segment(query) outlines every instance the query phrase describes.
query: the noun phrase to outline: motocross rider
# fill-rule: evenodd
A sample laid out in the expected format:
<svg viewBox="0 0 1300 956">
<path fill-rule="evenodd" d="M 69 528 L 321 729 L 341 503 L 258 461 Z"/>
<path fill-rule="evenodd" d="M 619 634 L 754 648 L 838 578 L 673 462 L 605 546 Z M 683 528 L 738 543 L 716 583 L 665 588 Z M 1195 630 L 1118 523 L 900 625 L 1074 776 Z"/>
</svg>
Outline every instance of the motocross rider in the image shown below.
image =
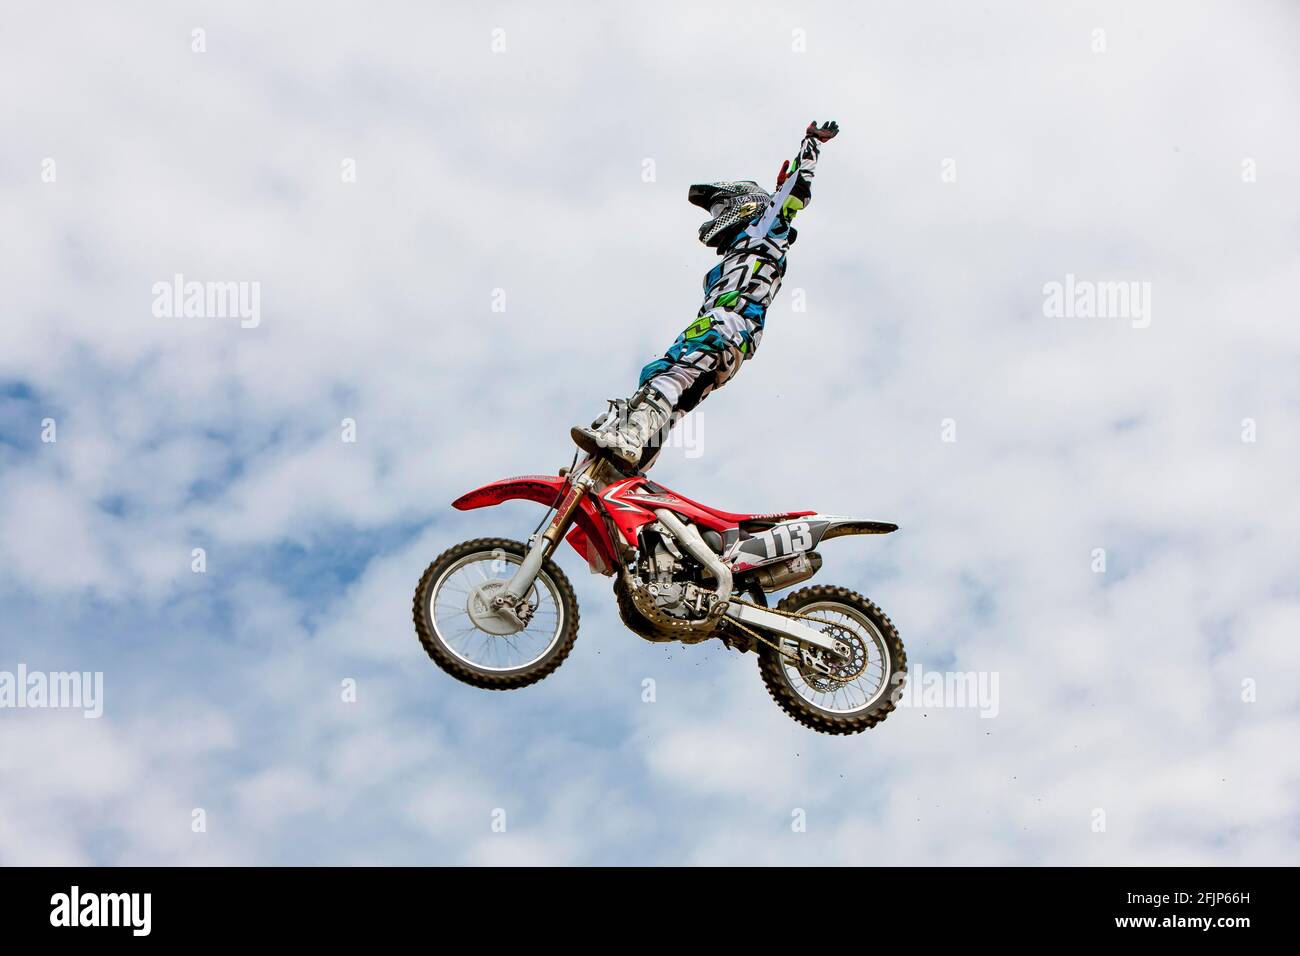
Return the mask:
<svg viewBox="0 0 1300 956">
<path fill-rule="evenodd" d="M 709 211 L 710 217 L 699 229 L 699 240 L 723 257 L 704 277 L 705 299 L 697 317 L 677 338 L 663 356 L 646 364 L 640 374 L 637 392 L 624 404 L 625 414 L 601 428 L 574 426 L 570 434 L 578 446 L 592 455 L 604 450 L 625 467 L 646 469 L 653 463 L 671 427 L 716 389 L 727 383 L 756 351 L 762 336 L 766 311 L 778 291 L 786 269 L 786 253 L 798 234 L 791 221 L 811 200 L 811 186 L 821 145 L 838 135 L 838 125 L 832 121 L 819 126 L 809 123 L 795 161 L 786 160 L 777 178 L 776 193 L 770 194 L 753 181 L 721 181 L 690 186 L 688 201 Z"/>
</svg>

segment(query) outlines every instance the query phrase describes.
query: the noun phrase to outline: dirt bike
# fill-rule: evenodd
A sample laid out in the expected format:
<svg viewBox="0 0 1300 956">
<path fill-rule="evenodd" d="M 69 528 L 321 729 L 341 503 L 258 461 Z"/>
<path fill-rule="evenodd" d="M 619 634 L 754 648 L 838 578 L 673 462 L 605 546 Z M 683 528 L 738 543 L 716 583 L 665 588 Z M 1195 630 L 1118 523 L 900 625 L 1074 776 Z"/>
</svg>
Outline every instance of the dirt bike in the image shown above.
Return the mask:
<svg viewBox="0 0 1300 956">
<path fill-rule="evenodd" d="M 502 479 L 469 492 L 452 503 L 459 510 L 471 510 L 521 498 L 549 506 L 528 543 L 501 538 L 472 539 L 446 550 L 427 567 L 414 594 L 414 620 L 419 639 L 432 661 L 455 678 L 476 687 L 501 690 L 530 686 L 559 668 L 577 638 L 579 612 L 572 585 L 551 557 L 563 538 L 586 559 L 591 572 L 611 577 L 621 619 L 630 630 L 649 641 L 692 644 L 716 638 L 732 649 L 757 653 L 762 678 L 773 699 L 791 718 L 819 732 L 834 734 L 860 733 L 886 718 L 899 698 L 906 675 L 905 651 L 893 624 L 873 602 L 845 587 L 811 586 L 795 591 L 770 608 L 765 595 L 809 580 L 823 565 L 817 546 L 840 536 L 891 533 L 898 525 L 806 511 L 758 514 L 727 513 L 698 503 L 602 456 L 588 456 L 553 475 L 530 475 Z"/>
</svg>

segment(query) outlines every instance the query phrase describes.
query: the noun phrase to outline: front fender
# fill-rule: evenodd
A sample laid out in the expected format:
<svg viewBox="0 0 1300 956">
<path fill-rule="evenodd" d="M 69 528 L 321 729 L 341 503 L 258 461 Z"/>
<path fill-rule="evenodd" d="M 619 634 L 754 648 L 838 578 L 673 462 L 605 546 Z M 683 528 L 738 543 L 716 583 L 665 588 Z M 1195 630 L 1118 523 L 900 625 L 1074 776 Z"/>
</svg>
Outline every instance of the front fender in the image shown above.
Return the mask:
<svg viewBox="0 0 1300 956">
<path fill-rule="evenodd" d="M 550 505 L 557 505 L 567 481 L 562 477 L 546 475 L 530 475 L 500 479 L 464 494 L 451 503 L 453 507 L 463 511 L 498 505 L 504 501 L 522 499 Z"/>
<path fill-rule="evenodd" d="M 529 475 L 501 479 L 468 492 L 452 502 L 454 508 L 464 511 L 497 505 L 510 500 L 531 500 L 550 507 L 558 505 L 568 483 L 564 477 L 545 475 Z M 576 527 L 565 538 L 584 559 L 595 573 L 611 574 L 619 562 L 608 532 L 597 508 L 589 495 L 584 495 L 575 516 Z"/>
</svg>

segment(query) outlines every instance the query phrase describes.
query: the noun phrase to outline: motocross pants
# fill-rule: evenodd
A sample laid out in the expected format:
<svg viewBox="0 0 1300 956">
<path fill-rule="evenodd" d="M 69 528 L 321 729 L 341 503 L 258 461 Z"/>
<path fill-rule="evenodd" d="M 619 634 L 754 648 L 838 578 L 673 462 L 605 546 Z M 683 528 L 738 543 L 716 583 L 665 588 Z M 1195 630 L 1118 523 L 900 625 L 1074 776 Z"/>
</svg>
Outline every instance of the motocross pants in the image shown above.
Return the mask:
<svg viewBox="0 0 1300 956">
<path fill-rule="evenodd" d="M 755 353 L 762 336 L 763 322 L 761 313 L 750 318 L 738 312 L 719 307 L 706 311 L 681 333 L 663 356 L 645 365 L 639 377 L 639 386 L 659 393 L 672 409 L 674 422 L 692 410 L 712 392 L 734 377 L 742 363 Z"/>
</svg>

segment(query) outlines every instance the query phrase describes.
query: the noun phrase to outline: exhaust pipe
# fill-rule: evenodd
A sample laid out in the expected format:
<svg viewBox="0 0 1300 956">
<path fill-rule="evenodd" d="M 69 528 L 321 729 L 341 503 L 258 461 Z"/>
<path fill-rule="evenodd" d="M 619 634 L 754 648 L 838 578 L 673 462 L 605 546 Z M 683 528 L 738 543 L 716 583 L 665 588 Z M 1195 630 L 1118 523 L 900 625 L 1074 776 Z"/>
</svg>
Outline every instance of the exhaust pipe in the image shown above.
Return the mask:
<svg viewBox="0 0 1300 956">
<path fill-rule="evenodd" d="M 666 509 L 657 509 L 655 513 L 661 524 L 665 526 L 690 554 L 713 574 L 718 583 L 715 594 L 717 600 L 720 604 L 728 601 L 732 593 L 733 585 L 732 574 L 716 553 L 711 550 L 703 540 L 697 528 L 684 523 L 672 512 Z"/>
</svg>

